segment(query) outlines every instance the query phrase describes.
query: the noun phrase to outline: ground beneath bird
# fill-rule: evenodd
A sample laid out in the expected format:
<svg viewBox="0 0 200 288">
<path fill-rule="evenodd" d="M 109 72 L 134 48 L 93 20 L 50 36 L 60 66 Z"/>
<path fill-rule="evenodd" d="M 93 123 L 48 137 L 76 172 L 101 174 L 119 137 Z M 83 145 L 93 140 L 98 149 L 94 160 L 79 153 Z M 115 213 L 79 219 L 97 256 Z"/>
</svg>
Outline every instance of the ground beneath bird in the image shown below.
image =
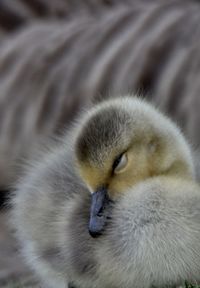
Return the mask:
<svg viewBox="0 0 200 288">
<path fill-rule="evenodd" d="M 9 228 L 8 221 L 8 215 L 4 212 L 0 212 L 0 288 L 40 288 L 40 286 L 36 280 L 28 269 L 23 262 L 19 255 L 18 250 L 19 252 L 18 246 L 13 236 L 12 237 L 12 232 Z M 200 286 L 194 286 L 186 283 L 186 288 L 200 288 Z M 124 288 L 126 287 L 121 287 Z"/>
</svg>

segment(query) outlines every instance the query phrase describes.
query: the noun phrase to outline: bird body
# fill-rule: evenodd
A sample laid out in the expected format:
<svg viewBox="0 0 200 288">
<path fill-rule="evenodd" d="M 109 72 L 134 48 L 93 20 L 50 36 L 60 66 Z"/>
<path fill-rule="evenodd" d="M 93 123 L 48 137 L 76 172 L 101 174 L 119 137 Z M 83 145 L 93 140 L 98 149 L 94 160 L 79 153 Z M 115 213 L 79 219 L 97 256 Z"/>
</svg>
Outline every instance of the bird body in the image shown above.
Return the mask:
<svg viewBox="0 0 200 288">
<path fill-rule="evenodd" d="M 81 117 L 71 132 L 67 134 L 57 146 L 53 148 L 31 166 L 19 184 L 12 201 L 13 207 L 10 220 L 16 229 L 16 235 L 20 242 L 25 259 L 41 278 L 47 287 L 67 288 L 69 284 L 82 288 L 130 288 L 171 287 L 183 284 L 185 280 L 195 282 L 200 280 L 200 188 L 195 182 L 193 164 L 189 146 L 177 126 L 149 104 L 136 98 L 126 97 L 103 102 Z"/>
</svg>

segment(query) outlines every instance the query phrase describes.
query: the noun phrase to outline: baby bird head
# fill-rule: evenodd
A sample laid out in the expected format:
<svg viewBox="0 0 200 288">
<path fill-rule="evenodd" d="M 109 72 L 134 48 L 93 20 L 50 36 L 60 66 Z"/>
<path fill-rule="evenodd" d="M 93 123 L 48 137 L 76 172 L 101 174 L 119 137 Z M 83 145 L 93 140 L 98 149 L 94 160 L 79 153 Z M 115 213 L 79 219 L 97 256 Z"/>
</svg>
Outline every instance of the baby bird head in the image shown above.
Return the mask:
<svg viewBox="0 0 200 288">
<path fill-rule="evenodd" d="M 92 194 L 91 210 L 89 228 L 90 233 L 94 236 L 100 235 L 106 222 L 106 207 L 110 201 L 115 201 L 131 187 L 139 182 L 154 176 L 162 175 L 189 178 L 193 177 L 193 168 L 192 159 L 189 147 L 179 129 L 166 117 L 145 101 L 135 97 L 123 97 L 103 102 L 91 110 L 82 120 L 76 141 L 75 150 L 77 166 L 81 177 L 88 187 Z"/>
</svg>

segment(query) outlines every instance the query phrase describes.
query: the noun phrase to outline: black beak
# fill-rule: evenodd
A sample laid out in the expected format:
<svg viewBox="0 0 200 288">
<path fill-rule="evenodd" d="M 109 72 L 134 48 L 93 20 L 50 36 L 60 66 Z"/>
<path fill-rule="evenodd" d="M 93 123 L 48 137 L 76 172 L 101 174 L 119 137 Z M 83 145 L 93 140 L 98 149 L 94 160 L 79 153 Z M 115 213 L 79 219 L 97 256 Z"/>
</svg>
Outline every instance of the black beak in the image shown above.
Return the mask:
<svg viewBox="0 0 200 288">
<path fill-rule="evenodd" d="M 105 210 L 108 205 L 111 201 L 108 196 L 107 191 L 105 188 L 101 188 L 92 194 L 91 208 L 90 211 L 89 231 L 89 232 L 92 237 L 96 237 L 102 234 L 102 232 L 106 223 L 107 218 L 108 220 L 107 214 Z"/>
</svg>

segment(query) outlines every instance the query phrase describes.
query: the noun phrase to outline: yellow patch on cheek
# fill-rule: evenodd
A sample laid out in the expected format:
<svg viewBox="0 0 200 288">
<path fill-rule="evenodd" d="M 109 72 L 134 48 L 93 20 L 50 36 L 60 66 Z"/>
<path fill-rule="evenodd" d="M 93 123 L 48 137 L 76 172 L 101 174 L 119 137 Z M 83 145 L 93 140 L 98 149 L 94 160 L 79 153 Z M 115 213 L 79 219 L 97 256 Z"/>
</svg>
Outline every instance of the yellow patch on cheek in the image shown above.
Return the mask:
<svg viewBox="0 0 200 288">
<path fill-rule="evenodd" d="M 114 175 L 113 179 L 111 179 L 108 189 L 108 191 L 110 198 L 114 200 L 115 199 L 126 192 L 129 189 L 135 185 L 142 180 L 147 179 L 150 175 L 149 166 L 145 158 L 141 157 L 141 155 L 135 156 L 135 158 L 132 154 L 132 157 L 129 157 L 129 162 L 127 170 L 120 174 L 118 174 Z"/>
<path fill-rule="evenodd" d="M 126 176 L 125 178 L 120 180 L 121 179 L 111 181 L 111 182 L 108 188 L 108 193 L 111 199 L 115 199 L 121 195 L 123 195 L 129 189 L 135 185 L 139 180 L 139 179 L 132 178 L 126 179 Z"/>
<path fill-rule="evenodd" d="M 107 176 L 104 172 L 99 170 L 92 167 L 92 168 L 88 166 L 82 166 L 84 165 L 80 166 L 79 167 L 80 175 L 85 183 L 90 187 L 92 193 L 93 192 L 94 192 L 101 187 L 107 183 Z"/>
</svg>

